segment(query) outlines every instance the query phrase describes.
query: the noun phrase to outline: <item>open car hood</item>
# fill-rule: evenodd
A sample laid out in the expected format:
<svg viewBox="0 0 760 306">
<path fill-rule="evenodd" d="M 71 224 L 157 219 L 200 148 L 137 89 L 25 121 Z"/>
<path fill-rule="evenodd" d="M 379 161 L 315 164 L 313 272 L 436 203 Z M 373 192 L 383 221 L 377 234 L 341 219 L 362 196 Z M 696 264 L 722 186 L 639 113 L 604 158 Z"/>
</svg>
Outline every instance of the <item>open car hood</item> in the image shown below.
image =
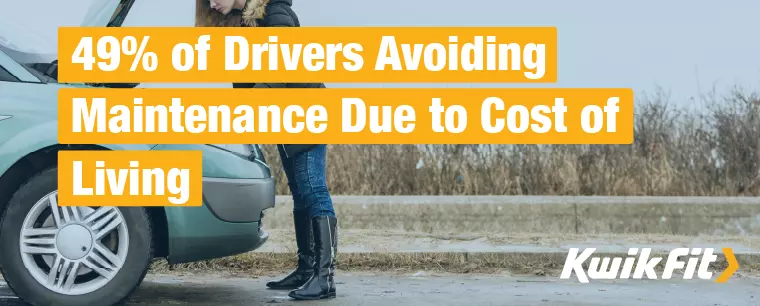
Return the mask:
<svg viewBox="0 0 760 306">
<path fill-rule="evenodd" d="M 0 14 L 0 51 L 28 70 L 43 82 L 56 82 L 57 76 L 57 63 L 58 57 L 56 44 L 57 29 L 45 28 L 41 29 L 29 24 L 28 20 L 15 18 L 10 9 Z M 88 0 L 90 5 L 83 7 L 68 7 L 67 9 L 79 11 L 70 11 L 74 20 L 64 23 L 68 26 L 97 27 L 120 27 L 124 21 L 136 0 Z M 55 7 L 60 10 L 66 7 Z"/>
<path fill-rule="evenodd" d="M 39 29 L 29 23 L 28 19 L 15 16 L 9 10 L 0 15 L 0 48 L 20 62 L 32 62 L 36 59 L 47 59 L 48 62 L 58 58 L 56 43 L 57 29 L 53 28 Z M 123 23 L 132 6 L 136 0 L 92 0 L 81 20 L 80 26 L 87 27 L 120 27 Z M 71 22 L 65 25 L 76 25 Z M 72 7 L 68 9 L 79 9 Z"/>
<path fill-rule="evenodd" d="M 34 26 L 35 22 L 30 22 L 27 18 L 19 17 L 13 14 L 11 8 L 0 15 L 0 47 L 4 51 L 13 55 L 25 54 L 26 55 L 13 58 L 22 59 L 28 57 L 36 57 L 49 58 L 50 56 L 57 57 L 56 37 L 57 33 L 57 28 L 47 28 L 41 29 Z M 73 26 L 79 25 L 85 27 L 100 27 L 113 26 L 118 27 L 122 25 L 135 0 L 89 0 L 90 4 L 80 22 L 66 23 L 66 25 Z M 82 8 L 69 7 L 73 10 Z M 82 11 L 72 14 L 79 15 Z"/>
</svg>

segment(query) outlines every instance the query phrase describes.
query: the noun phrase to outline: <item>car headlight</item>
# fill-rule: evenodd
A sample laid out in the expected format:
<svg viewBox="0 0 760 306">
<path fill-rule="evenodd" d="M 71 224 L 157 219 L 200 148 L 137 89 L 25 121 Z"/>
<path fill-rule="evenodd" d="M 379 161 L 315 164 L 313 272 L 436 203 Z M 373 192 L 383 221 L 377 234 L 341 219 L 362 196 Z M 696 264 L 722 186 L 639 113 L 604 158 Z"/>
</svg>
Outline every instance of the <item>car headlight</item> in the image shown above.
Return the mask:
<svg viewBox="0 0 760 306">
<path fill-rule="evenodd" d="M 247 144 L 212 144 L 210 145 L 215 146 L 226 150 L 235 153 L 242 155 L 247 157 L 254 153 L 253 145 Z"/>
</svg>

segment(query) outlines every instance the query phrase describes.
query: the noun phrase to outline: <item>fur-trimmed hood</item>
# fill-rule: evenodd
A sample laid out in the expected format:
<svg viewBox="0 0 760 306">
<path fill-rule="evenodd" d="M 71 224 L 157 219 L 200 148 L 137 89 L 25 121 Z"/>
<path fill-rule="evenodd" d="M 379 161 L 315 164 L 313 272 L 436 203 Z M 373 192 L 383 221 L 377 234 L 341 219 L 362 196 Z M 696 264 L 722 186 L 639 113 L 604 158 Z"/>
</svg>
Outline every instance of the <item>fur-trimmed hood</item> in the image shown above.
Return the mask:
<svg viewBox="0 0 760 306">
<path fill-rule="evenodd" d="M 255 26 L 256 24 L 255 20 L 264 18 L 266 10 L 266 7 L 270 0 L 247 0 L 246 5 L 242 13 L 242 18 L 244 23 L 249 26 Z"/>
<path fill-rule="evenodd" d="M 243 10 L 234 10 L 226 16 L 211 8 L 208 0 L 196 0 L 196 8 L 195 27 L 224 27 L 247 26 L 256 26 L 256 20 L 264 18 L 266 10 L 266 7 L 270 0 L 247 0 Z"/>
</svg>

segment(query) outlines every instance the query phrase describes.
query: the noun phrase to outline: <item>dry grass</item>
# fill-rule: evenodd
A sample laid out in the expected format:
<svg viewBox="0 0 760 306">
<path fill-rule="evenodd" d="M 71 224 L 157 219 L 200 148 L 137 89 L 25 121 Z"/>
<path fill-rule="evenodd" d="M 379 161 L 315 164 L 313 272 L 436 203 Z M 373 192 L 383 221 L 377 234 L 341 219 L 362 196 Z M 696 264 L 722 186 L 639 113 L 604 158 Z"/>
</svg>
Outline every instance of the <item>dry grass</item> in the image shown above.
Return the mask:
<svg viewBox="0 0 760 306">
<path fill-rule="evenodd" d="M 676 107 L 662 92 L 650 97 L 637 97 L 635 119 L 635 142 L 631 145 L 569 145 L 563 146 L 503 145 L 331 145 L 328 149 L 328 180 L 332 194 L 365 195 L 639 195 L 686 196 L 760 196 L 760 100 L 754 95 L 746 95 L 735 89 L 727 98 L 705 97 L 706 107 L 698 108 Z M 278 180 L 278 194 L 290 194 L 280 166 L 273 169 Z M 279 165 L 279 158 L 275 146 L 263 146 L 271 164 Z"/>
<path fill-rule="evenodd" d="M 482 252 L 475 250 L 471 252 L 403 252 L 403 246 L 418 243 L 420 238 L 435 245 L 450 242 L 480 241 L 488 245 L 517 245 L 543 247 L 555 247 L 577 243 L 592 243 L 602 245 L 631 245 L 650 244 L 684 246 L 692 244 L 739 245 L 754 250 L 760 249 L 760 237 L 720 236 L 693 236 L 634 234 L 616 234 L 594 235 L 517 233 L 511 234 L 442 232 L 434 234 L 413 232 L 391 231 L 380 233 L 371 230 L 341 229 L 341 247 L 362 245 L 371 249 L 386 247 L 390 250 L 369 252 L 341 252 L 339 248 L 337 268 L 346 271 L 374 271 L 408 273 L 422 270 L 451 273 L 485 273 L 506 272 L 517 274 L 555 275 L 562 267 L 567 256 L 567 252 Z M 296 245 L 292 236 L 283 230 L 272 231 L 273 237 L 267 244 L 276 247 L 229 257 L 199 262 L 169 266 L 163 261 L 155 263 L 152 268 L 153 273 L 184 272 L 203 274 L 210 271 L 246 275 L 266 275 L 276 272 L 283 272 L 295 267 L 295 251 L 287 247 Z M 746 254 L 736 250 L 742 273 L 754 273 L 760 271 L 760 254 L 752 253 Z M 722 254 L 717 254 L 718 260 L 712 267 L 719 270 L 725 269 L 725 259 Z M 594 256 L 625 256 L 625 254 L 612 254 Z M 281 249 L 270 253 L 273 249 Z"/>
<path fill-rule="evenodd" d="M 564 264 L 567 255 L 563 253 L 347 253 L 339 255 L 336 268 L 343 271 L 374 271 L 388 273 L 406 273 L 420 271 L 455 273 L 491 273 L 506 272 L 522 275 L 558 275 Z M 295 260 L 293 254 L 253 252 L 227 258 L 197 263 L 172 266 L 167 266 L 164 261 L 155 262 L 151 269 L 151 273 L 196 273 L 201 274 L 210 272 L 252 276 L 268 275 L 274 272 L 284 272 L 294 268 Z M 756 274 L 760 269 L 760 256 L 753 254 L 749 255 L 736 255 L 741 268 L 741 274 Z M 710 265 L 712 271 L 723 271 L 726 267 L 725 256 L 718 254 L 718 260 Z M 622 256 L 626 254 L 613 254 L 599 253 L 594 256 L 608 257 L 613 256 Z M 655 269 L 662 272 L 664 260 Z"/>
</svg>

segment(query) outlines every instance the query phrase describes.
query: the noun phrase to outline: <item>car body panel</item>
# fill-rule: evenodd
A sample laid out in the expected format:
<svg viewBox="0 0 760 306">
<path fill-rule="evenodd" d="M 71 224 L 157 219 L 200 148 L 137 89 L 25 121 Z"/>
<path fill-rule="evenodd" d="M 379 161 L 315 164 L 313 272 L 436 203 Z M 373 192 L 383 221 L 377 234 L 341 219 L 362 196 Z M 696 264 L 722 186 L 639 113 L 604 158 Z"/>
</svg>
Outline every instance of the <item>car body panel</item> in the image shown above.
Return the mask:
<svg viewBox="0 0 760 306">
<path fill-rule="evenodd" d="M 203 177 L 224 178 L 247 179 L 258 179 L 271 177 L 271 173 L 268 167 L 249 160 L 234 153 L 208 145 L 182 144 L 174 144 L 170 145 L 160 144 L 153 150 L 201 150 L 204 157 L 203 162 Z"/>
<path fill-rule="evenodd" d="M 203 191 L 204 203 L 216 217 L 223 221 L 230 222 L 259 222 L 262 211 L 274 206 L 274 197 L 268 196 L 275 193 L 275 183 L 268 166 L 258 161 L 253 162 L 247 158 L 239 155 L 216 147 L 205 145 L 166 145 L 157 145 L 153 150 L 190 150 L 201 151 L 203 156 Z"/>
<path fill-rule="evenodd" d="M 0 121 L 0 173 L 4 173 L 16 162 L 29 154 L 45 148 L 58 145 L 57 92 L 59 88 L 72 86 L 52 83 L 47 84 L 35 83 L 26 83 L 0 82 L 0 115 L 11 115 L 11 118 Z M 113 150 L 150 150 L 154 145 L 132 144 L 116 144 L 112 145 L 98 145 Z"/>
</svg>

